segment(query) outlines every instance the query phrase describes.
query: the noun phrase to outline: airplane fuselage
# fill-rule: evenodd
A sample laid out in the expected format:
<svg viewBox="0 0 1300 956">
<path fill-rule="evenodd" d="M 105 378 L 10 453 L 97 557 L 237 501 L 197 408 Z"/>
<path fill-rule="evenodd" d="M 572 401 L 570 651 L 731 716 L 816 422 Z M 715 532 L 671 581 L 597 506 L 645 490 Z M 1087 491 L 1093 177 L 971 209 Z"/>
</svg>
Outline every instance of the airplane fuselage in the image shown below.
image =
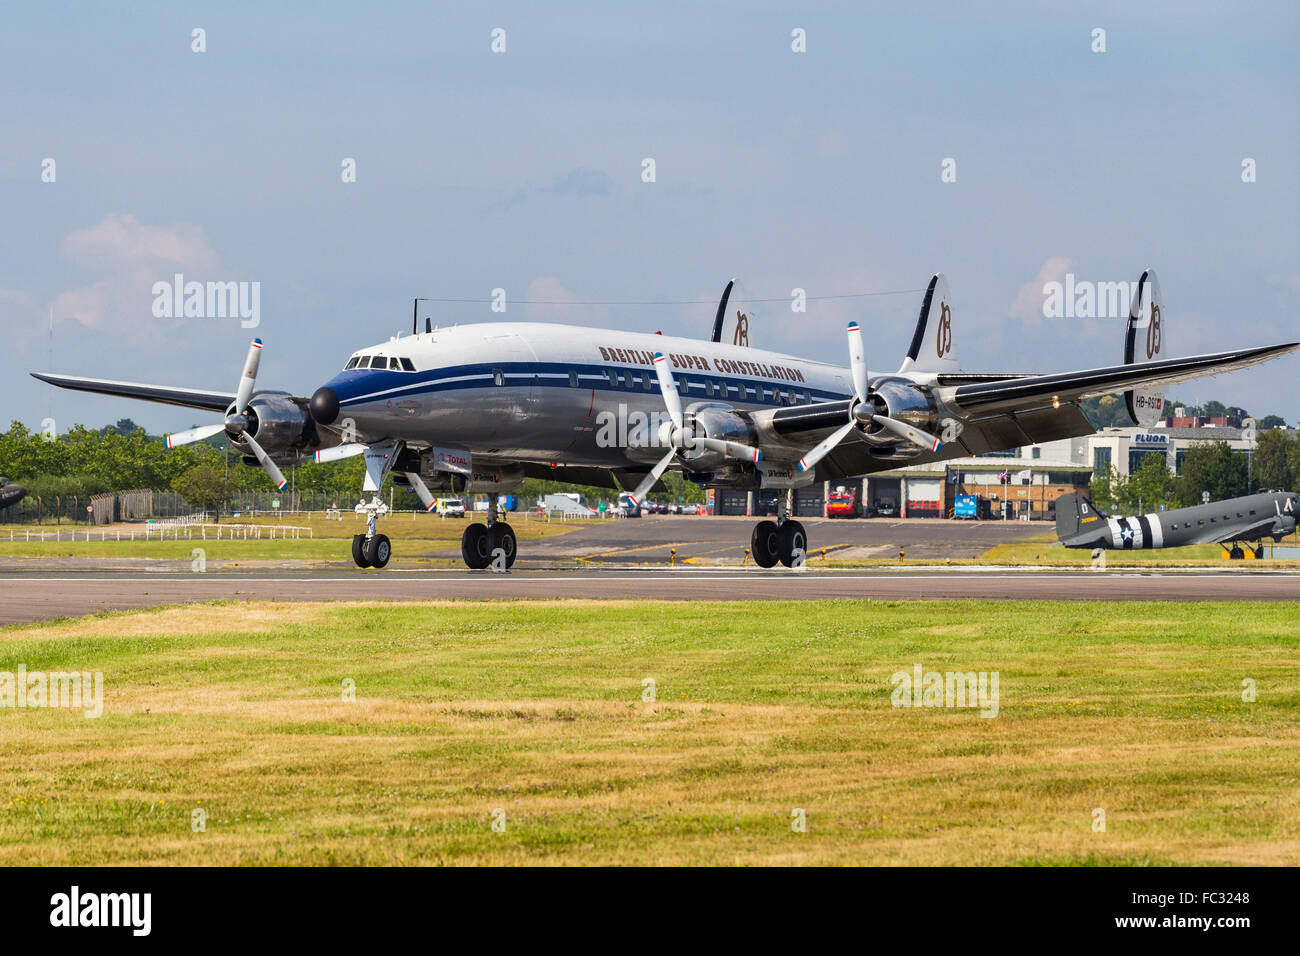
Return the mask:
<svg viewBox="0 0 1300 956">
<path fill-rule="evenodd" d="M 489 323 L 460 326 L 400 337 L 355 352 L 345 369 L 325 384 L 338 395 L 338 423 L 352 422 L 361 439 L 387 438 L 461 448 L 488 459 L 547 461 L 611 468 L 654 462 L 663 454 L 656 429 L 666 410 L 652 363 L 656 351 L 667 355 L 684 405 L 716 401 L 744 411 L 845 399 L 853 390 L 846 369 L 781 353 L 669 336 L 537 323 Z M 387 368 L 359 367 L 378 363 L 380 356 Z"/>
<path fill-rule="evenodd" d="M 1063 546 L 1075 548 L 1130 549 L 1162 548 L 1233 541 L 1257 541 L 1265 537 L 1279 538 L 1295 532 L 1297 512 L 1300 508 L 1300 496 L 1293 492 L 1267 492 L 1189 507 L 1131 517 L 1110 517 L 1102 515 L 1086 504 L 1078 518 L 1078 531 L 1062 538 Z"/>
</svg>

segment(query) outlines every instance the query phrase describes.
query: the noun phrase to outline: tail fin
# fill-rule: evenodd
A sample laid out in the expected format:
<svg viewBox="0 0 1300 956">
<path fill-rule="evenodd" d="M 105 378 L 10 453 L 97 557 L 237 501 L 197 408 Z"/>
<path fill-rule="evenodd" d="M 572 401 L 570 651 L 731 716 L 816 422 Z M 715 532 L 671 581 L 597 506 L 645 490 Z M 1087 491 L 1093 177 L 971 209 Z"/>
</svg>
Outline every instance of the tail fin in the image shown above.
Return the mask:
<svg viewBox="0 0 1300 956">
<path fill-rule="evenodd" d="M 1124 360 L 1126 364 L 1139 364 L 1159 360 L 1167 351 L 1165 316 L 1158 283 L 1154 270 L 1144 270 L 1134 291 L 1125 337 Z M 1147 428 L 1163 417 L 1164 386 L 1148 386 L 1124 392 L 1128 411 L 1135 424 Z"/>
<path fill-rule="evenodd" d="M 952 320 L 951 296 L 946 278 L 940 272 L 932 277 L 925 292 L 913 338 L 906 357 L 900 368 L 900 373 L 954 373 L 960 371 L 960 364 L 956 357 Z"/>
<path fill-rule="evenodd" d="M 751 331 L 756 316 L 750 296 L 743 284 L 732 278 L 727 284 L 723 292 L 716 312 L 711 340 L 715 342 L 725 342 L 724 333 L 729 335 L 731 344 L 742 346 L 752 346 Z"/>
<path fill-rule="evenodd" d="M 1091 502 L 1078 493 L 1071 493 L 1060 496 L 1055 502 L 1056 520 L 1056 532 L 1060 541 L 1065 542 L 1097 522 L 1105 519 L 1106 515 L 1094 507 Z"/>
</svg>

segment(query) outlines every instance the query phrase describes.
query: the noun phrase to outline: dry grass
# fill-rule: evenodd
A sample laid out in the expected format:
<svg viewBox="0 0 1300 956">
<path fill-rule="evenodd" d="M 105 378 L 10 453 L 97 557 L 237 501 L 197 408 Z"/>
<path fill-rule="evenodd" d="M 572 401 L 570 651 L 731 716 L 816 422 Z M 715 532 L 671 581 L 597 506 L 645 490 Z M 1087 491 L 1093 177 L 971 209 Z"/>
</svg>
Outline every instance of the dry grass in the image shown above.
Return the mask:
<svg viewBox="0 0 1300 956">
<path fill-rule="evenodd" d="M 104 716 L 93 721 L 63 710 L 0 710 L 0 742 L 9 758 L 0 815 L 0 863 L 100 864 L 458 863 L 950 864 L 1083 863 L 1295 864 L 1300 861 L 1300 647 L 1297 611 L 1282 605 L 1128 604 L 1119 610 L 1071 604 L 861 602 L 738 604 L 587 602 L 189 606 L 0 632 L 0 667 L 99 669 L 105 674 Z M 933 670 L 997 670 L 1001 676 L 999 717 L 985 720 L 972 710 L 892 708 L 890 674 L 918 663 Z M 1258 702 L 1240 700 L 1245 677 L 1257 681 Z M 1094 808 L 1107 811 L 1107 832 L 1092 832 Z M 790 828 L 795 809 L 806 811 L 808 833 Z M 190 829 L 197 807 L 207 812 L 206 833 Z M 646 677 L 656 680 L 657 701 L 641 700 Z M 356 681 L 356 701 L 343 701 L 344 678 Z M 495 810 L 505 812 L 505 833 L 491 830 Z"/>
</svg>

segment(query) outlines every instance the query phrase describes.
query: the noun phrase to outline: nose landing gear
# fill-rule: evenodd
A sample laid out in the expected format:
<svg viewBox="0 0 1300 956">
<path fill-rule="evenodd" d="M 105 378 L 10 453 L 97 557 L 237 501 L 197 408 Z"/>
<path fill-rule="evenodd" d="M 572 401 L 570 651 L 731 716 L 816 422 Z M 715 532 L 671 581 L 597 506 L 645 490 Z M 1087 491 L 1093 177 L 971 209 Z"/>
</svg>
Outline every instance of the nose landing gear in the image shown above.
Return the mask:
<svg viewBox="0 0 1300 956">
<path fill-rule="evenodd" d="M 360 502 L 355 509 L 356 513 L 367 515 L 367 533 L 354 535 L 352 542 L 352 557 L 357 567 L 383 569 L 391 559 L 391 541 L 386 535 L 377 533 L 377 519 L 389 510 L 376 493 L 370 503 Z"/>
</svg>

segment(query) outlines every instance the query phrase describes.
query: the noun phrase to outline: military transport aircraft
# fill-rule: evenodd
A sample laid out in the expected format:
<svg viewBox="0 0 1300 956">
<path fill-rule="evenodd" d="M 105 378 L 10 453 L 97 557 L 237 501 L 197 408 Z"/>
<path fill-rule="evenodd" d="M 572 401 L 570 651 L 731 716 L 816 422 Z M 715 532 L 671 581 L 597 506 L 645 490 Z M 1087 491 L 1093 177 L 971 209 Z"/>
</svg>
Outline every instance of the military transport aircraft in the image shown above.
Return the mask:
<svg viewBox="0 0 1300 956">
<path fill-rule="evenodd" d="M 27 492 L 24 486 L 10 483 L 6 477 L 0 477 L 0 509 L 6 508 L 17 503 L 25 497 Z"/>
<path fill-rule="evenodd" d="M 896 372 L 868 371 L 865 330 L 849 322 L 847 367 L 747 347 L 719 341 L 717 321 L 712 341 L 540 323 L 484 323 L 418 331 L 360 349 L 310 398 L 254 388 L 263 343 L 254 339 L 234 393 L 38 373 L 34 376 L 55 386 L 195 408 L 223 416 L 220 421 L 167 436 L 169 448 L 222 433 L 283 488 L 282 466 L 309 456 L 321 461 L 364 455 L 367 529 L 353 538 L 352 553 L 358 566 L 383 567 L 391 555 L 390 540 L 376 529 L 387 509 L 378 492 L 390 471 L 431 509 L 434 492 L 491 493 L 487 524 L 470 524 L 462 537 L 462 555 L 469 568 L 510 567 L 517 554 L 515 534 L 497 512 L 496 497 L 529 476 L 625 489 L 640 503 L 670 467 L 704 487 L 781 490 L 776 521 L 759 521 L 751 535 L 752 555 L 761 567 L 800 564 L 809 544 L 802 524 L 788 516 L 795 487 L 1094 432 L 1077 403 L 1084 397 L 1123 391 L 1136 422 L 1149 425 L 1161 412 L 1162 385 L 1254 365 L 1296 349 L 1300 342 L 1170 359 L 1156 275 L 1147 270 L 1136 285 L 1126 329 L 1123 363 L 1050 374 L 964 373 L 956 356 L 961 331 L 955 323 L 947 281 L 938 273 L 927 284 L 911 345 Z"/>
<path fill-rule="evenodd" d="M 1279 541 L 1296 530 L 1300 495 L 1294 492 L 1266 492 L 1184 508 L 1132 517 L 1110 518 L 1077 493 L 1062 495 L 1056 502 L 1057 535 L 1062 544 L 1068 548 L 1125 549 L 1163 548 L 1212 543 L 1231 544 L 1230 557 L 1238 560 L 1245 556 L 1239 544 L 1255 542 L 1254 553 L 1260 557 L 1262 539 L 1267 536 Z"/>
</svg>

